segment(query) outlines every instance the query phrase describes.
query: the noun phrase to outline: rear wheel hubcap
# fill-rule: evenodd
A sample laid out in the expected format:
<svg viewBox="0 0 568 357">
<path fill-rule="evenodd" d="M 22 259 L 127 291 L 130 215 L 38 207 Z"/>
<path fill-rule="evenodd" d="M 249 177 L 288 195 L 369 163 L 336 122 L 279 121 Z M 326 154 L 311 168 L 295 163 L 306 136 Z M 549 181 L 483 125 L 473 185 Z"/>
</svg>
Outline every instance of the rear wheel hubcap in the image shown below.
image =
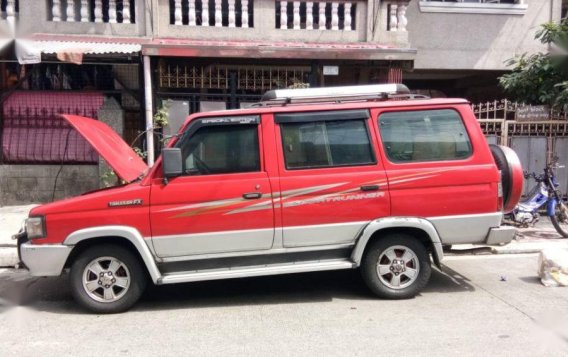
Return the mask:
<svg viewBox="0 0 568 357">
<path fill-rule="evenodd" d="M 389 288 L 397 290 L 405 288 L 415 282 L 418 277 L 419 269 L 419 262 L 418 257 L 414 251 L 407 247 L 396 245 L 388 248 L 380 254 L 376 268 L 377 274 L 381 282 Z"/>
</svg>

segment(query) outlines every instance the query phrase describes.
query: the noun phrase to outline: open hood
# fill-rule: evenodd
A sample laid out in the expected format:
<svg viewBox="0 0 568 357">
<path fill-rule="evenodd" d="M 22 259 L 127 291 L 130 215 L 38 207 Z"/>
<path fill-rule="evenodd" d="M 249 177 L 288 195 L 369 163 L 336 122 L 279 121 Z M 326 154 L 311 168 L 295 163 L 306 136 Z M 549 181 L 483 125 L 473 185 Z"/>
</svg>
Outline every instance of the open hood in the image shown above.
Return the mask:
<svg viewBox="0 0 568 357">
<path fill-rule="evenodd" d="M 83 136 L 104 159 L 121 179 L 129 182 L 134 180 L 144 174 L 148 168 L 144 162 L 120 136 L 109 126 L 97 120 L 74 115 L 60 115 L 69 123 Z"/>
</svg>

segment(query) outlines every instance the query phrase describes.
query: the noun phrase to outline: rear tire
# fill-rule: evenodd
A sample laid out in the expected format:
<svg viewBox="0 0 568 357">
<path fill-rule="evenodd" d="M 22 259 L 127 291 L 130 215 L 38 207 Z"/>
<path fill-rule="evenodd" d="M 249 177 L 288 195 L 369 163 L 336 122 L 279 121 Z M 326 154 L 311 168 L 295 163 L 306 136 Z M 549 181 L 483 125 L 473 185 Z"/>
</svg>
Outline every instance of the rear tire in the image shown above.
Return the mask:
<svg viewBox="0 0 568 357">
<path fill-rule="evenodd" d="M 560 235 L 565 238 L 568 238 L 568 207 L 562 202 L 558 202 L 555 209 L 554 215 L 550 217 L 552 224 Z"/>
<path fill-rule="evenodd" d="M 71 292 L 78 303 L 85 308 L 96 313 L 119 313 L 127 310 L 135 304 L 142 294 L 147 284 L 147 275 L 137 256 L 124 247 L 110 244 L 92 246 L 80 254 L 71 266 L 70 279 Z"/>
<path fill-rule="evenodd" d="M 361 273 L 366 284 L 378 297 L 386 299 L 407 299 L 416 296 L 428 283 L 431 273 L 430 259 L 427 251 L 423 244 L 412 236 L 405 234 L 392 234 L 370 243 L 364 256 L 361 266 Z"/>
</svg>

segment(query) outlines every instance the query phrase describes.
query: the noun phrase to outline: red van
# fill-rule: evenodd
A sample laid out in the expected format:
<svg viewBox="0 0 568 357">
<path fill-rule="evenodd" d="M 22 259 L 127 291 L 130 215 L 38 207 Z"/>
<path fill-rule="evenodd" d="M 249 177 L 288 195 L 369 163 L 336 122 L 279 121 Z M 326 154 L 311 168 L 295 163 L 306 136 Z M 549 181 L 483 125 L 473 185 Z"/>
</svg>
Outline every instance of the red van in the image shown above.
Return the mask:
<svg viewBox="0 0 568 357">
<path fill-rule="evenodd" d="M 372 85 L 368 86 L 281 90 L 269 91 L 254 108 L 192 114 L 152 168 L 148 167 L 109 126 L 95 120 L 66 114 L 65 119 L 89 141 L 126 184 L 37 207 L 31 211 L 18 243 L 21 259 L 33 276 L 56 276 L 69 269 L 71 289 L 76 300 L 85 307 L 99 313 L 121 312 L 135 304 L 149 280 L 157 285 L 208 280 L 315 271 L 359 268 L 369 288 L 381 298 L 397 299 L 414 297 L 429 282 L 432 260 L 438 266 L 443 257 L 442 246 L 466 243 L 496 244 L 509 242 L 516 232 L 513 227 L 500 227 L 503 212 L 512 209 L 520 198 L 523 176 L 517 155 L 506 147 L 489 146 L 466 99 L 428 99 L 413 97 L 403 85 Z"/>
</svg>

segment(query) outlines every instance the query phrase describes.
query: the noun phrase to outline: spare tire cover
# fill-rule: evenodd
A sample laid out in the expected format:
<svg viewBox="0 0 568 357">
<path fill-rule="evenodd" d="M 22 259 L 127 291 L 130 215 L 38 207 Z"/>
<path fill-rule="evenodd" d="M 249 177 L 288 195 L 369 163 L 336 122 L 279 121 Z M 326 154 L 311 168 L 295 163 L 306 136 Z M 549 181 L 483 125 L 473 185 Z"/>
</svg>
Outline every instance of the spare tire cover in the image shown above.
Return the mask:
<svg viewBox="0 0 568 357">
<path fill-rule="evenodd" d="M 497 166 L 501 173 L 501 178 L 503 193 L 503 211 L 507 213 L 513 210 L 521 198 L 524 182 L 524 178 L 522 166 L 516 153 L 511 148 L 504 146 L 490 145 L 490 148 Z"/>
</svg>

